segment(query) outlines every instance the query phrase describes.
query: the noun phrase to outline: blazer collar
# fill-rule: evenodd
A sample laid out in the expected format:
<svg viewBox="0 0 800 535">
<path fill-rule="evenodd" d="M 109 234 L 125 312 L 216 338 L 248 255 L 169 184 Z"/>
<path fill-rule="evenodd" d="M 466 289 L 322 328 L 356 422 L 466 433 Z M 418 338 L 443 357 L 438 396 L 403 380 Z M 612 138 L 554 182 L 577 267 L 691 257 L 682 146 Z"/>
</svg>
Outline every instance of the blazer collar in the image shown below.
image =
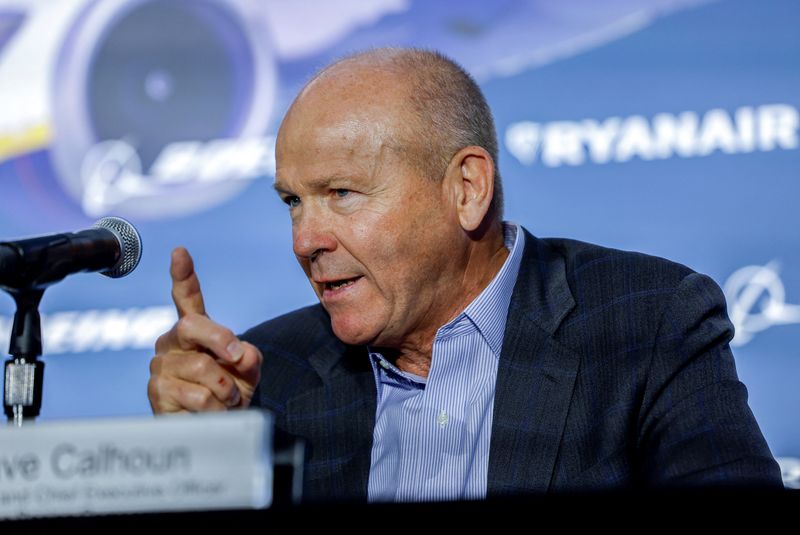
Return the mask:
<svg viewBox="0 0 800 535">
<path fill-rule="evenodd" d="M 575 304 L 573 296 L 567 281 L 565 259 L 545 241 L 534 236 L 525 229 L 521 227 L 525 235 L 525 246 L 522 263 L 509 310 L 509 317 L 522 316 L 538 325 L 542 330 L 552 335 Z"/>
</svg>

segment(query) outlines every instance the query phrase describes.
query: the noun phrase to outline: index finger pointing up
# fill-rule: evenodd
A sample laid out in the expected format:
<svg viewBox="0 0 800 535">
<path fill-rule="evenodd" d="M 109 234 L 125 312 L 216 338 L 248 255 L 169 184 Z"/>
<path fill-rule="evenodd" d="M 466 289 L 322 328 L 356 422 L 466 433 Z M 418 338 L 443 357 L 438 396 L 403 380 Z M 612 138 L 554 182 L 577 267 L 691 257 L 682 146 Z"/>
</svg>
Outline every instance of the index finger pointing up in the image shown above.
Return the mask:
<svg viewBox="0 0 800 535">
<path fill-rule="evenodd" d="M 178 247 L 172 250 L 170 272 L 172 280 L 172 295 L 179 317 L 183 317 L 187 314 L 192 313 L 206 315 L 203 297 L 201 291 L 199 280 L 194 269 L 193 261 L 188 251 L 182 247 Z"/>
</svg>

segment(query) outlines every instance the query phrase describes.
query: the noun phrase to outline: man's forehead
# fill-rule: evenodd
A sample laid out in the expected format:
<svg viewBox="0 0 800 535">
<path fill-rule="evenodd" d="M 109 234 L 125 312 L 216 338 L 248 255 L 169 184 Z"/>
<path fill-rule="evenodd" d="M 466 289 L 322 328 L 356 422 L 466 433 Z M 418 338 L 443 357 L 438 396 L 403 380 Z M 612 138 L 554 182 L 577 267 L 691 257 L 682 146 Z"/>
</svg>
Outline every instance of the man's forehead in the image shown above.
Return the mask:
<svg viewBox="0 0 800 535">
<path fill-rule="evenodd" d="M 308 127 L 315 125 L 336 125 L 340 128 L 358 128 L 362 129 L 399 128 L 408 121 L 410 89 L 407 79 L 396 72 L 374 65 L 366 64 L 356 61 L 346 61 L 325 71 L 306 86 L 296 98 L 285 117 L 282 125 L 299 125 Z"/>
<path fill-rule="evenodd" d="M 406 159 L 409 155 L 415 122 L 405 90 L 399 88 L 394 75 L 388 76 L 379 72 L 365 72 L 363 64 L 358 77 L 349 69 L 339 68 L 318 78 L 304 89 L 289 109 L 279 129 L 276 150 L 276 186 L 290 185 L 296 180 L 302 180 L 303 185 L 317 185 L 329 178 L 342 178 L 346 175 L 373 176 L 389 156 Z"/>
<path fill-rule="evenodd" d="M 320 159 L 375 158 L 388 148 L 401 149 L 407 136 L 402 134 L 403 128 L 403 119 L 395 116 L 387 106 L 382 108 L 363 106 L 348 109 L 340 107 L 308 111 L 304 108 L 294 109 L 285 117 L 278 134 L 276 149 L 277 164 L 294 166 L 307 164 Z M 309 156 L 314 156 L 313 160 L 309 160 Z"/>
<path fill-rule="evenodd" d="M 327 145 L 323 144 L 305 143 L 294 149 L 280 150 L 276 153 L 275 189 L 279 191 L 295 191 L 300 188 L 312 190 L 356 184 L 368 186 L 374 183 L 388 166 L 397 166 L 408 156 L 408 152 L 400 148 L 391 138 L 373 139 L 361 139 L 355 143 L 347 143 L 347 138 L 342 138 L 338 141 Z"/>
<path fill-rule="evenodd" d="M 300 121 L 287 120 L 287 125 L 280 133 L 278 141 L 291 150 L 297 142 L 302 146 L 309 144 L 340 144 L 353 147 L 353 150 L 368 150 L 379 145 L 381 138 L 389 134 L 391 130 L 383 117 L 371 117 L 368 113 L 355 111 L 351 113 L 341 113 L 337 115 L 333 113 L 323 114 Z"/>
<path fill-rule="evenodd" d="M 405 119 L 403 110 L 389 103 L 361 102 L 350 96 L 347 102 L 337 102 L 329 103 L 314 101 L 301 101 L 294 104 L 283 120 L 278 135 L 278 149 L 291 149 L 311 143 L 328 145 L 336 143 L 353 146 L 355 150 L 374 150 L 381 145 L 383 139 L 395 137 L 397 130 L 401 128 Z"/>
</svg>

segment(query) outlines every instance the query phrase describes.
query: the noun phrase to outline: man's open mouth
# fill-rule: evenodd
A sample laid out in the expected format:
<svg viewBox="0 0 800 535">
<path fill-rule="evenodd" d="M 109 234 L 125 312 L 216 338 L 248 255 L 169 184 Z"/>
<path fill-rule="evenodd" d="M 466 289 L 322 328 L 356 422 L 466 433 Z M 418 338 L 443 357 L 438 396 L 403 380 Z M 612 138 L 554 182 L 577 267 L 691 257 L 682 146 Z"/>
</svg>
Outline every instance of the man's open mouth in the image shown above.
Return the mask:
<svg viewBox="0 0 800 535">
<path fill-rule="evenodd" d="M 361 276 L 357 276 L 352 278 L 346 279 L 342 279 L 325 283 L 325 289 L 333 291 L 355 284 L 356 281 L 361 278 Z"/>
</svg>

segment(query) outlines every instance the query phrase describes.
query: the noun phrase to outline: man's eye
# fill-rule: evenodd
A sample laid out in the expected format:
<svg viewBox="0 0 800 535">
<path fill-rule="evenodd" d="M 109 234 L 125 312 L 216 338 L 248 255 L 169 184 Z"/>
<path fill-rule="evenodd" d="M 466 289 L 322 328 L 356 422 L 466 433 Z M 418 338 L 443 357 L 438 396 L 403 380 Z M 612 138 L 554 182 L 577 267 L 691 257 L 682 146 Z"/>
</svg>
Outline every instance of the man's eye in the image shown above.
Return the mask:
<svg viewBox="0 0 800 535">
<path fill-rule="evenodd" d="M 299 205 L 300 201 L 299 197 L 295 196 L 288 196 L 283 199 L 283 201 L 291 208 L 295 207 Z"/>
<path fill-rule="evenodd" d="M 336 196 L 340 198 L 346 197 L 350 192 L 350 191 L 351 190 L 339 188 L 341 189 L 336 189 L 335 192 Z"/>
</svg>

